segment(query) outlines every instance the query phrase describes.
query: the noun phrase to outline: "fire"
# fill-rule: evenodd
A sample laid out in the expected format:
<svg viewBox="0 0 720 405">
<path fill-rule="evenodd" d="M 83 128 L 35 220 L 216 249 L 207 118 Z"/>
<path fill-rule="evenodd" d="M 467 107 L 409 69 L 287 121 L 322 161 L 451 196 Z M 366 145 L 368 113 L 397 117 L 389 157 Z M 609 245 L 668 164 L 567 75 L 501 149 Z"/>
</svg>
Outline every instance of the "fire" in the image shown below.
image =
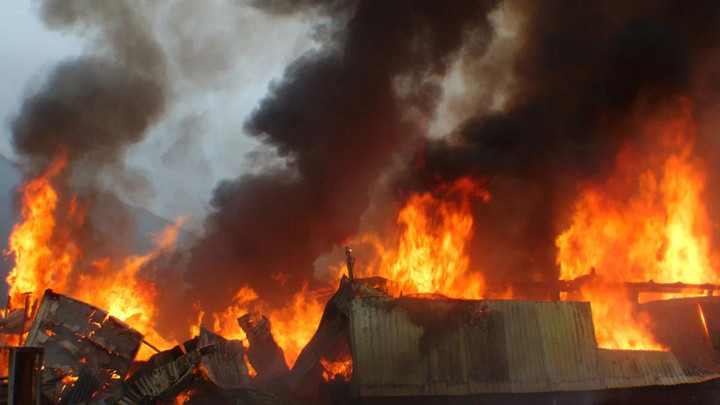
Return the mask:
<svg viewBox="0 0 720 405">
<path fill-rule="evenodd" d="M 562 279 L 574 279 L 588 273 L 593 268 L 605 281 L 622 282 L 642 282 L 647 281 L 696 283 L 717 282 L 718 278 L 714 270 L 717 259 L 710 250 L 710 222 L 702 197 L 705 185 L 705 176 L 701 161 L 692 157 L 694 128 L 689 102 L 683 101 L 674 113 L 649 125 L 647 129 L 653 151 L 639 150 L 628 145 L 619 153 L 613 173 L 603 183 L 586 184 L 575 204 L 571 226 L 557 238 L 558 256 Z M 631 311 L 633 303 L 629 299 L 610 296 L 591 282 L 582 292 L 585 298 L 591 300 L 598 341 L 601 347 L 628 349 L 659 349 L 648 329 L 648 324 Z"/>
<path fill-rule="evenodd" d="M 599 347 L 623 349 L 663 349 L 653 338 L 647 316 L 635 311 L 634 301 L 627 292 L 608 288 L 603 282 L 655 282 L 718 283 L 714 270 L 717 260 L 710 247 L 710 221 L 702 197 L 706 178 L 701 162 L 692 156 L 694 126 L 689 105 L 684 103 L 679 113 L 648 126 L 654 143 L 651 151 L 627 145 L 618 155 L 613 172 L 603 181 L 585 184 L 574 206 L 570 227 L 559 235 L 556 241 L 561 278 L 565 280 L 585 278 L 580 297 L 591 302 Z M 173 346 L 156 332 L 158 287 L 144 270 L 156 260 L 174 250 L 183 219 L 154 236 L 155 247 L 147 253 L 121 259 L 103 258 L 92 263 L 92 271 L 72 273 L 83 254 L 71 238 L 72 228 L 82 225 L 85 217 L 82 205 L 73 198 L 64 210 L 59 209 L 61 201 L 53 185 L 67 161 L 61 157 L 44 173 L 22 185 L 22 222 L 16 226 L 10 239 L 10 252 L 15 256 L 15 266 L 8 277 L 12 302 L 17 305 L 27 293 L 39 298 L 47 287 L 108 310 L 113 315 L 137 328 L 153 344 L 165 349 Z M 486 291 L 481 272 L 471 270 L 467 246 L 475 231 L 472 200 L 488 201 L 491 195 L 471 178 L 462 178 L 430 192 L 410 194 L 396 218 L 397 232 L 388 239 L 367 233 L 357 239 L 357 244 L 371 247 L 376 254 L 355 272 L 357 277 L 382 276 L 395 284 L 394 294 L 439 294 L 456 298 L 480 299 Z M 204 313 L 201 303 L 196 303 L 197 324 L 189 328 L 196 335 L 200 321 L 209 319 L 214 330 L 229 339 L 247 339 L 236 319 L 246 313 L 262 313 L 270 319 L 274 338 L 283 351 L 289 368 L 293 366 L 299 354 L 314 334 L 331 289 L 310 289 L 307 283 L 281 308 L 271 307 L 248 286 L 238 288 L 231 305 L 221 313 Z M 351 374 L 351 362 L 323 360 L 327 378 Z M 288 281 L 287 273 L 277 272 L 270 277 L 281 286 Z M 336 285 L 338 273 L 330 271 L 326 282 Z M 147 358 L 152 353 L 144 346 L 139 358 Z"/>
<path fill-rule="evenodd" d="M 397 241 L 397 249 L 388 248 L 392 243 L 383 244 L 376 235 L 364 235 L 362 242 L 371 244 L 378 253 L 378 259 L 370 263 L 365 270 L 363 276 L 381 276 L 398 283 L 398 293 L 435 293 L 458 298 L 481 298 L 484 291 L 484 280 L 480 272 L 469 272 L 469 258 L 466 250 L 466 246 L 473 234 L 473 217 L 470 204 L 472 198 L 480 198 L 486 202 L 490 197 L 489 193 L 481 188 L 471 178 L 462 178 L 453 183 L 443 185 L 434 193 L 411 194 L 398 216 L 397 223 L 401 231 Z"/>
<path fill-rule="evenodd" d="M 36 298 L 41 296 L 46 288 L 63 289 L 66 279 L 81 252 L 71 240 L 58 240 L 55 215 L 59 197 L 52 185 L 52 181 L 59 176 L 67 161 L 64 156 L 55 161 L 51 167 L 38 177 L 20 186 L 19 190 L 22 194 L 22 208 L 21 212 L 22 222 L 14 226 L 9 242 L 9 254 L 14 255 L 15 264 L 7 278 L 10 288 L 9 295 L 13 306 L 20 306 L 24 301 L 23 294 L 30 293 Z M 81 216 L 77 212 L 77 205 L 73 199 L 70 211 L 67 215 L 71 218 L 77 218 L 81 222 Z"/>
<path fill-rule="evenodd" d="M 350 381 L 352 374 L 352 360 L 349 359 L 344 361 L 332 361 L 321 359 L 320 362 L 324 370 L 323 373 L 323 377 L 327 382 L 339 376 L 346 381 Z"/>
<path fill-rule="evenodd" d="M 174 402 L 175 405 L 182 405 L 189 401 L 190 401 L 195 392 L 193 389 L 191 389 L 180 393 L 175 397 Z"/>
<path fill-rule="evenodd" d="M 174 249 L 176 239 L 183 222 L 182 218 L 159 234 L 154 236 L 155 248 L 148 253 L 123 259 L 103 258 L 92 263 L 92 270 L 78 274 L 72 272 L 83 255 L 75 241 L 72 232 L 83 224 L 85 219 L 84 208 L 75 197 L 71 198 L 67 208 L 61 206 L 62 202 L 53 184 L 59 177 L 67 162 L 65 157 L 61 155 L 46 172 L 20 186 L 19 190 L 22 194 L 21 222 L 15 226 L 9 240 L 9 253 L 14 256 L 15 264 L 7 279 L 13 306 L 23 305 L 25 295 L 29 293 L 35 299 L 41 298 L 45 289 L 50 288 L 60 293 L 69 295 L 109 311 L 111 315 L 129 323 L 145 335 L 147 339 L 156 345 L 167 348 L 173 345 L 161 338 L 154 328 L 157 315 L 155 302 L 158 292 L 154 282 L 141 276 L 138 272 L 152 261 Z M 145 358 L 152 354 L 147 347 L 142 347 L 139 358 Z"/>
<path fill-rule="evenodd" d="M 218 314 L 213 314 L 214 330 L 228 339 L 246 340 L 246 335 L 238 324 L 237 318 L 247 313 L 258 312 L 264 314 L 271 321 L 272 333 L 277 344 L 283 350 L 288 367 L 292 367 L 301 351 L 310 340 L 315 332 L 323 312 L 330 290 L 319 290 L 311 291 L 306 283 L 288 302 L 283 308 L 273 308 L 257 296 L 254 290 L 246 286 L 239 289 L 234 298 L 233 303 L 225 312 Z"/>
<path fill-rule="evenodd" d="M 441 186 L 435 193 L 412 194 L 404 208 L 398 214 L 397 223 L 403 231 L 395 242 L 396 249 L 387 248 L 376 235 L 364 235 L 359 243 L 371 245 L 378 253 L 377 258 L 358 277 L 381 276 L 398 283 L 398 293 L 437 293 L 457 297 L 476 298 L 481 296 L 484 290 L 484 282 L 481 274 L 469 272 L 469 259 L 465 248 L 473 233 L 473 218 L 470 207 L 471 198 L 489 199 L 489 194 L 467 177 L 450 184 Z M 283 349 L 288 366 L 292 367 L 300 352 L 313 336 L 322 315 L 325 304 L 332 293 L 330 288 L 310 290 L 306 283 L 282 308 L 271 308 L 251 288 L 244 286 L 238 289 L 232 304 L 224 312 L 211 314 L 214 330 L 229 339 L 245 340 L 246 336 L 237 323 L 237 318 L 247 313 L 258 312 L 268 317 L 271 322 L 273 335 L 278 345 Z M 344 375 L 348 368 L 347 362 L 326 362 L 328 373 Z M 328 284 L 336 286 L 339 281 L 339 271 L 330 271 L 326 280 Z M 274 273 L 271 278 L 282 285 L 286 280 L 282 273 Z M 198 305 L 198 312 L 204 314 Z"/>
<path fill-rule="evenodd" d="M 71 295 L 79 299 L 93 304 L 108 311 L 112 315 L 124 321 L 145 335 L 145 339 L 156 346 L 167 348 L 172 347 L 174 343 L 168 341 L 155 331 L 155 324 L 159 313 L 155 303 L 159 293 L 154 281 L 144 279 L 137 273 L 153 260 L 174 250 L 176 241 L 185 219 L 180 217 L 174 224 L 167 227 L 161 232 L 155 235 L 151 235 L 155 246 L 151 251 L 142 255 L 136 255 L 124 259 L 119 267 L 113 267 L 110 260 L 106 259 L 93 263 L 96 271 L 91 274 L 84 274 L 79 276 L 78 289 L 72 291 Z M 139 358 L 146 358 L 153 354 L 149 347 L 143 346 L 139 354 Z M 102 291 L 101 295 L 96 293 Z"/>
<path fill-rule="evenodd" d="M 700 304 L 698 302 L 697 306 L 699 315 L 705 332 L 706 337 L 710 338 L 709 337 L 709 332 L 707 324 L 704 313 Z"/>
</svg>

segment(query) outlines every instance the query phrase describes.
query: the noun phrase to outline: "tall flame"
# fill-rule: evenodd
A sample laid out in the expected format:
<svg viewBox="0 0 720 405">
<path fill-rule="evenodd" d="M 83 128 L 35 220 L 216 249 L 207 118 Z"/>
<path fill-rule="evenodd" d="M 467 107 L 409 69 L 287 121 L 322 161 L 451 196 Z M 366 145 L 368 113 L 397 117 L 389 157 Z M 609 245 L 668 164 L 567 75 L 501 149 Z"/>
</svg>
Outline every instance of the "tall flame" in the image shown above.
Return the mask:
<svg viewBox="0 0 720 405">
<path fill-rule="evenodd" d="M 112 260 L 104 259 L 93 263 L 95 271 L 91 274 L 84 274 L 79 276 L 78 288 L 71 289 L 71 294 L 78 299 L 91 303 L 106 310 L 112 315 L 124 321 L 142 333 L 147 341 L 151 342 L 155 347 L 169 348 L 174 344 L 161 336 L 155 329 L 158 316 L 156 301 L 159 294 L 157 287 L 153 281 L 142 277 L 139 272 L 152 261 L 174 250 L 176 242 L 185 218 L 181 217 L 173 224 L 167 227 L 161 232 L 152 236 L 155 247 L 145 254 L 131 256 L 122 260 L 122 264 L 116 267 L 112 265 Z M 139 358 L 146 358 L 153 354 L 150 348 L 143 346 L 139 354 Z"/>
<path fill-rule="evenodd" d="M 480 198 L 486 202 L 490 197 L 489 193 L 483 189 L 472 179 L 465 177 L 452 183 L 443 185 L 434 193 L 428 192 L 410 195 L 405 206 L 398 215 L 397 223 L 401 231 L 395 249 L 389 247 L 394 243 L 382 243 L 378 237 L 373 235 L 365 235 L 361 241 L 371 244 L 378 251 L 378 258 L 366 266 L 363 276 L 382 276 L 397 283 L 400 290 L 404 293 L 435 293 L 453 297 L 472 298 L 481 298 L 485 288 L 484 279 L 480 273 L 469 271 L 469 258 L 466 247 L 473 234 L 473 217 L 470 204 L 472 198 Z"/>
<path fill-rule="evenodd" d="M 692 158 L 694 127 L 689 102 L 682 101 L 676 112 L 663 120 L 648 126 L 653 135 L 654 149 L 649 153 L 644 153 L 627 146 L 619 153 L 614 170 L 605 182 L 586 185 L 575 203 L 571 226 L 558 237 L 556 243 L 559 249 L 557 261 L 560 266 L 562 279 L 572 279 L 585 275 L 593 268 L 606 281 L 642 282 L 646 281 L 698 283 L 717 282 L 718 277 L 714 270 L 715 259 L 710 248 L 710 221 L 701 196 L 706 183 L 701 161 Z M 648 323 L 630 312 L 632 304 L 629 299 L 610 295 L 591 282 L 583 291 L 585 298 L 591 300 L 599 345 L 603 347 L 636 349 L 660 348 L 648 331 Z"/>
<path fill-rule="evenodd" d="M 57 236 L 55 212 L 58 204 L 58 195 L 52 185 L 52 181 L 59 176 L 67 161 L 64 156 L 55 161 L 49 169 L 38 177 L 20 186 L 19 190 L 22 194 L 21 222 L 15 225 L 9 240 L 9 254 L 14 255 L 15 263 L 7 278 L 10 288 L 11 303 L 15 306 L 22 306 L 24 294 L 30 293 L 35 297 L 41 297 L 46 288 L 62 289 L 71 270 L 81 252 L 71 240 L 60 240 Z M 82 219 L 77 210 L 77 206 L 74 199 L 67 217 Z"/>
<path fill-rule="evenodd" d="M 438 293 L 455 297 L 479 298 L 484 291 L 484 281 L 480 273 L 469 272 L 469 258 L 466 251 L 466 245 L 473 233 L 473 218 L 470 205 L 471 198 L 489 199 L 489 194 L 468 178 L 463 178 L 453 183 L 441 186 L 436 192 L 410 195 L 405 206 L 396 217 L 401 232 L 396 240 L 383 244 L 376 235 L 364 235 L 359 243 L 371 244 L 379 255 L 358 276 L 382 276 L 396 282 L 398 286 L 396 293 Z M 298 293 L 293 296 L 283 308 L 271 308 L 257 296 L 254 290 L 246 286 L 239 289 L 232 304 L 224 313 L 212 314 L 214 329 L 227 338 L 245 339 L 245 335 L 235 319 L 248 312 L 261 312 L 270 319 L 274 338 L 284 352 L 288 366 L 292 366 L 303 347 L 309 342 L 320 320 L 325 303 L 333 291 L 329 288 L 312 290 L 305 284 Z M 327 370 L 326 378 L 331 378 L 341 370 L 349 370 L 347 362 L 325 362 Z M 327 278 L 328 285 L 336 285 L 339 280 L 338 272 L 331 272 Z M 277 275 L 272 277 L 281 283 L 284 277 Z"/>
</svg>

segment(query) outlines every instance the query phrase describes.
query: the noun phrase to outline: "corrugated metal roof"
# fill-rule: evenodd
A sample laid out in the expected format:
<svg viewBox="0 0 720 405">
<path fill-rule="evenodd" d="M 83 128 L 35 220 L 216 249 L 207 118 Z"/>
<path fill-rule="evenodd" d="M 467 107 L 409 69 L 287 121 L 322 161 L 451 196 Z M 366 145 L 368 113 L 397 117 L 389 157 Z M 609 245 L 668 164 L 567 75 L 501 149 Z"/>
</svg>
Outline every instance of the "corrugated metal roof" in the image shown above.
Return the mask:
<svg viewBox="0 0 720 405">
<path fill-rule="evenodd" d="M 696 383 L 709 380 L 719 376 L 714 373 L 685 363 L 678 359 L 672 352 L 652 351 L 635 351 L 598 349 L 598 357 L 602 376 L 609 388 L 623 388 L 636 386 L 669 385 Z"/>
<path fill-rule="evenodd" d="M 597 349 L 589 302 L 542 302 L 511 300 L 494 300 L 476 301 L 441 299 L 433 300 L 413 298 L 367 297 L 353 300 L 349 306 L 351 349 L 353 353 L 353 384 L 360 396 L 413 396 L 596 390 L 617 387 L 678 384 L 708 380 L 719 376 L 705 371 L 689 375 L 673 354 L 658 352 L 621 352 Z"/>
<path fill-rule="evenodd" d="M 219 387 L 226 390 L 247 387 L 250 382 L 250 378 L 247 366 L 244 359 L 244 348 L 242 342 L 238 340 L 227 340 L 222 337 L 211 332 L 201 325 L 200 329 L 199 342 L 199 347 L 215 346 L 215 350 L 208 354 L 202 357 L 201 363 L 207 374 L 208 378 L 212 381 Z"/>
</svg>

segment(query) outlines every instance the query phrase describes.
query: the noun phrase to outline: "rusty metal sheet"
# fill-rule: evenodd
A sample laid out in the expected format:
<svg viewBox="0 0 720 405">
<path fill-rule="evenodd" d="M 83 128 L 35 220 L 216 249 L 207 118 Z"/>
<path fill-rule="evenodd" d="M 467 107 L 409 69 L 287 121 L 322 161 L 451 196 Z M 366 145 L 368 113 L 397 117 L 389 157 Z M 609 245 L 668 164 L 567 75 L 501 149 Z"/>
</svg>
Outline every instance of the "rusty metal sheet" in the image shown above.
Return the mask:
<svg viewBox="0 0 720 405">
<path fill-rule="evenodd" d="M 693 383 L 719 377 L 704 370 L 697 376 L 688 376 L 687 368 L 670 353 L 655 352 L 648 355 L 598 350 L 589 303 L 577 302 L 542 302 L 511 300 L 468 300 L 369 297 L 356 299 L 349 306 L 351 350 L 353 355 L 352 391 L 358 396 L 426 396 L 597 390 L 620 387 Z M 624 365 L 637 363 L 644 366 L 638 374 L 623 373 Z M 650 377 L 659 373 L 653 367 L 662 370 L 661 378 Z"/>
<path fill-rule="evenodd" d="M 141 375 L 133 375 L 122 383 L 119 389 L 106 399 L 106 403 L 121 405 L 140 405 L 150 403 L 159 400 L 167 400 L 174 397 L 192 383 L 192 372 L 201 361 L 204 355 L 211 353 L 215 350 L 215 346 L 206 346 L 206 347 L 187 353 L 170 362 Z"/>
<path fill-rule="evenodd" d="M 427 383 L 429 365 L 426 357 L 420 353 L 419 343 L 423 333 L 423 328 L 412 323 L 406 311 L 398 310 L 386 310 L 382 307 L 388 305 L 392 300 L 380 298 L 366 298 L 353 301 L 350 305 L 351 348 L 353 355 L 353 375 L 352 384 L 358 386 L 360 394 L 365 396 L 394 395 L 430 395 Z"/>
<path fill-rule="evenodd" d="M 54 393 L 50 396 L 57 396 L 63 389 L 62 377 L 79 377 L 83 371 L 93 374 L 98 387 L 103 387 L 108 390 L 114 389 L 126 374 L 137 353 L 143 339 L 141 334 L 122 322 L 108 315 L 106 311 L 66 296 L 46 290 L 28 334 L 24 346 L 43 347 L 45 351 L 43 377 L 43 382 L 55 384 Z"/>
<path fill-rule="evenodd" d="M 218 335 L 211 332 L 201 325 L 200 329 L 199 342 L 199 347 L 214 346 L 216 349 L 202 358 L 201 363 L 207 374 L 208 378 L 221 388 L 227 390 L 247 387 L 250 382 L 250 378 L 247 366 L 244 359 L 245 351 L 242 342 L 238 340 L 228 340 Z"/>
<path fill-rule="evenodd" d="M 603 376 L 608 388 L 622 388 L 640 386 L 674 385 L 699 383 L 717 378 L 717 374 L 698 367 L 694 367 L 678 359 L 672 352 L 654 351 L 632 351 L 599 349 L 598 354 L 600 366 Z"/>
</svg>

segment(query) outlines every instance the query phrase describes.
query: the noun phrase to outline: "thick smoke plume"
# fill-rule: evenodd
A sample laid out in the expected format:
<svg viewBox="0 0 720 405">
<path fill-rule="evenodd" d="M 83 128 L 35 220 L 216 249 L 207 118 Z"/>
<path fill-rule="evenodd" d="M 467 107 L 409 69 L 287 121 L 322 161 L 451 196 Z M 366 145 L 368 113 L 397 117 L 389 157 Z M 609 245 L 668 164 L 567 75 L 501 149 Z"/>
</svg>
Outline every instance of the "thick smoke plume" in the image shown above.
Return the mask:
<svg viewBox="0 0 720 405">
<path fill-rule="evenodd" d="M 208 220 L 209 235 L 195 247 L 186 280 L 193 286 L 192 295 L 199 298 L 205 308 L 219 309 L 230 300 L 233 288 L 248 282 L 263 298 L 280 300 L 312 277 L 315 258 L 358 232 L 360 216 L 368 207 L 370 190 L 397 150 L 409 140 L 420 140 L 421 131 L 407 116 L 409 110 L 419 111 L 422 116 L 431 116 L 441 95 L 439 80 L 471 31 L 488 33 L 481 40 L 490 40 L 487 13 L 497 5 L 494 1 L 444 3 L 430 1 L 332 2 L 320 6 L 331 22 L 318 28 L 318 37 L 323 41 L 321 49 L 305 55 L 290 65 L 246 123 L 247 131 L 275 148 L 288 161 L 288 168 L 246 176 L 219 185 L 212 200 L 215 211 Z M 295 10 L 282 1 L 260 5 L 275 13 L 288 13 Z M 272 280 L 271 275 L 280 272 L 290 274 L 284 286 Z M 296 2 L 300 10 L 320 2 Z"/>
<path fill-rule="evenodd" d="M 80 29 L 95 37 L 95 44 L 89 55 L 59 63 L 40 90 L 26 98 L 17 117 L 12 124 L 14 148 L 18 154 L 30 158 L 36 166 L 46 164 L 62 152 L 67 154 L 71 165 L 78 161 L 88 162 L 96 169 L 105 165 L 119 163 L 127 147 L 143 139 L 148 128 L 162 114 L 165 104 L 165 60 L 161 49 L 152 36 L 148 26 L 127 1 L 104 2 L 49 0 L 41 4 L 41 14 L 47 25 L 56 29 Z"/>
<path fill-rule="evenodd" d="M 217 185 L 203 237 L 194 245 L 184 278 L 189 290 L 173 279 L 174 294 L 163 294 L 162 318 L 173 324 L 197 300 L 207 312 L 223 311 L 238 287 L 247 284 L 272 303 L 281 302 L 312 278 L 316 259 L 357 235 L 371 202 L 412 191 L 433 190 L 437 184 L 467 175 L 486 179 L 492 200 L 474 207 L 476 230 L 471 251 L 472 268 L 481 268 L 488 282 L 501 284 L 511 279 L 556 279 L 555 241 L 577 192 L 577 182 L 606 173 L 623 142 L 636 142 L 634 126 L 681 96 L 692 98 L 701 131 L 698 143 L 710 154 L 720 149 L 708 131 L 718 127 L 710 112 L 717 111 L 720 44 L 720 3 L 713 1 L 686 2 L 677 0 L 581 2 L 566 0 L 440 1 L 434 0 L 352 1 L 255 1 L 254 6 L 277 18 L 305 12 L 319 18 L 314 33 L 318 47 L 291 63 L 245 123 L 245 130 L 278 156 L 261 169 Z M 59 29 L 78 29 L 95 39 L 88 55 L 59 64 L 39 90 L 28 96 L 13 124 L 13 144 L 34 171 L 45 168 L 59 152 L 68 155 L 71 176 L 97 186 L 98 174 L 110 167 L 120 169 L 126 149 L 140 140 L 165 111 L 168 89 L 167 60 L 142 13 L 147 4 L 132 1 L 46 0 L 40 8 L 47 25 Z M 443 97 L 443 78 L 460 63 L 465 81 L 460 125 L 440 140 L 428 141 L 426 135 Z M 502 28 L 493 24 L 491 15 L 501 7 L 521 21 L 517 39 L 494 42 Z M 194 61 L 181 72 L 203 83 L 205 70 L 226 71 L 233 58 L 216 61 Z M 504 97 L 473 86 L 494 81 Z M 504 64 L 490 67 L 489 45 Z M 499 78 L 472 81 L 487 72 Z M 175 53 L 195 55 L 180 45 Z M 220 48 L 205 54 L 224 54 Z"/>
<path fill-rule="evenodd" d="M 163 108 L 164 98 L 162 88 L 156 80 L 101 59 L 83 58 L 63 63 L 57 67 L 42 90 L 25 101 L 20 115 L 13 123 L 14 145 L 17 152 L 45 162 L 64 150 L 70 159 L 92 159 L 98 165 L 117 163 L 126 147 L 142 139 L 147 128 Z"/>
</svg>

